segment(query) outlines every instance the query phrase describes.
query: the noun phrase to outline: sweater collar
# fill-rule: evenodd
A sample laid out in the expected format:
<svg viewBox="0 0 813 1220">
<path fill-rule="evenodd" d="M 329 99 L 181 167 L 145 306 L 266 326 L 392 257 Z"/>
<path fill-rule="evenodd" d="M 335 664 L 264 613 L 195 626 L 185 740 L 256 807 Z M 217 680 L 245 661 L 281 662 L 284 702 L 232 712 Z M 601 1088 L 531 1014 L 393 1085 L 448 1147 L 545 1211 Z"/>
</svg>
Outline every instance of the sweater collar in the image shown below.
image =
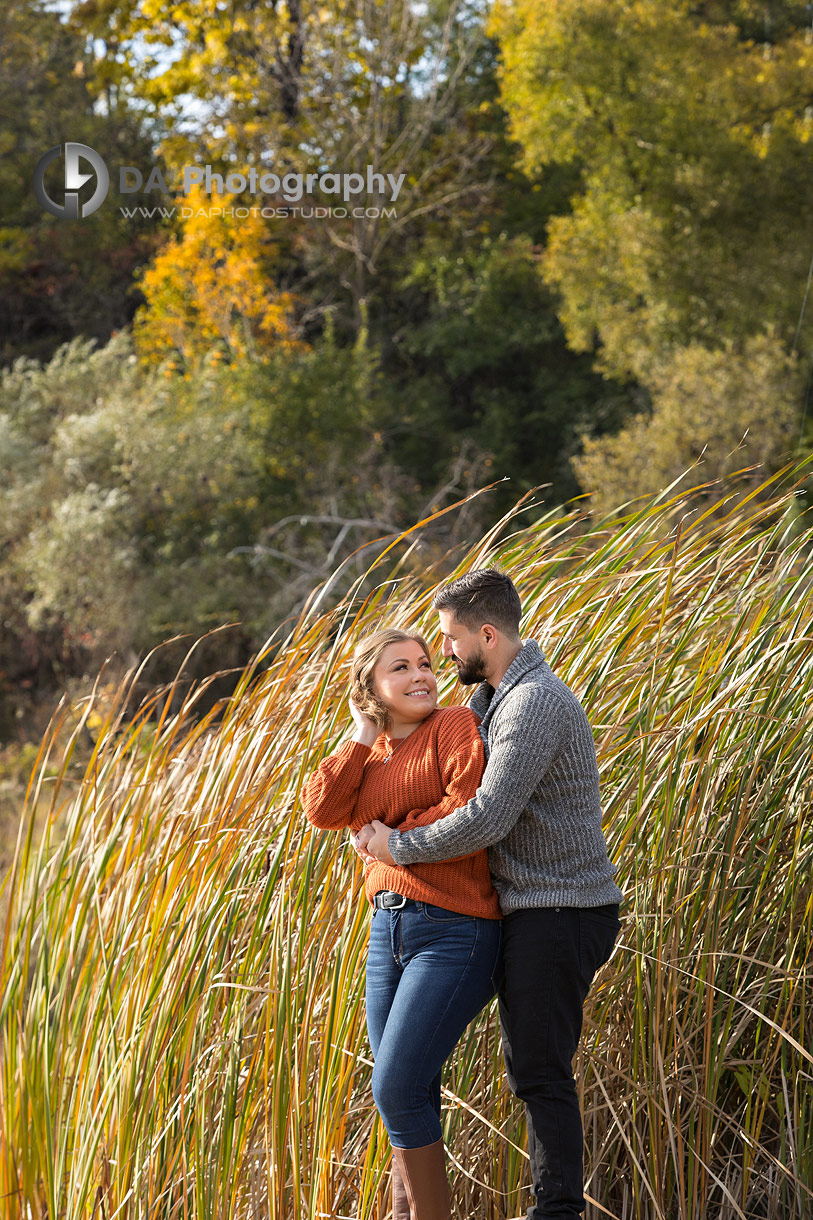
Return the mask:
<svg viewBox="0 0 813 1220">
<path fill-rule="evenodd" d="M 502 678 L 496 690 L 486 682 L 480 684 L 472 697 L 470 707 L 483 720 L 487 714 L 492 712 L 505 695 L 510 690 L 528 674 L 546 665 L 545 657 L 537 642 L 531 639 L 525 642 Z"/>
</svg>

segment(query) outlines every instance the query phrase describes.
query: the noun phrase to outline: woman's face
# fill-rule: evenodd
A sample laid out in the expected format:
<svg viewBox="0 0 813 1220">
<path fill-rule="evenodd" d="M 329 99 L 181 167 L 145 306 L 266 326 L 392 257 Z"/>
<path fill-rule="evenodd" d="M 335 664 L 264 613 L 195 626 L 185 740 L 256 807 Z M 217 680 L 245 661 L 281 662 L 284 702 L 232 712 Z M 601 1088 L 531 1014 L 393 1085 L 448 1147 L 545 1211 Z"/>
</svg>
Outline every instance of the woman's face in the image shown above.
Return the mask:
<svg viewBox="0 0 813 1220">
<path fill-rule="evenodd" d="M 398 730 L 415 727 L 437 707 L 437 687 L 429 659 L 420 644 L 415 641 L 406 640 L 393 643 L 385 648 L 373 671 L 373 685 L 376 693 L 390 713 L 389 735 L 398 735 Z"/>
</svg>

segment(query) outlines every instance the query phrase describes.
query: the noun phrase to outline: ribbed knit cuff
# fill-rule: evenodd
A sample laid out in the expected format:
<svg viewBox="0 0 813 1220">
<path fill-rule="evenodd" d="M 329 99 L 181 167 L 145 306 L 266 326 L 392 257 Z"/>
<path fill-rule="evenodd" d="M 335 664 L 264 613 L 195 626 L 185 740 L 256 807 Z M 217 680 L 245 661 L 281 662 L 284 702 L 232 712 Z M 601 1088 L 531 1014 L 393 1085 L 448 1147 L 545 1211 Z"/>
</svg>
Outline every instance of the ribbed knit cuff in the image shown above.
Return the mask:
<svg viewBox="0 0 813 1220">
<path fill-rule="evenodd" d="M 393 830 L 388 837 L 388 848 L 392 857 L 396 864 L 401 865 L 405 865 L 414 861 L 417 857 L 412 856 L 404 840 L 404 838 L 399 831 Z"/>
</svg>

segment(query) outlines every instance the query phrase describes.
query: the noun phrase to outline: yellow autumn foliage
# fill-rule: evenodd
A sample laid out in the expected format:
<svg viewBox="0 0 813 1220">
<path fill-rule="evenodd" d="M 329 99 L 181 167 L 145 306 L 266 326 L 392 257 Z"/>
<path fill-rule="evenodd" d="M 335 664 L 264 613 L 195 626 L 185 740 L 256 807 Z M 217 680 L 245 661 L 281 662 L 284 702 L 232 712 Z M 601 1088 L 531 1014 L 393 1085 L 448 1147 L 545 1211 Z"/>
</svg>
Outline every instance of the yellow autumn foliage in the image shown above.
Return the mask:
<svg viewBox="0 0 813 1220">
<path fill-rule="evenodd" d="M 268 222 L 258 215 L 238 216 L 227 214 L 244 206 L 237 196 L 209 194 L 196 187 L 187 195 L 184 210 L 192 213 L 184 218 L 180 232 L 166 243 L 142 277 L 141 286 L 147 303 L 137 311 L 134 321 L 134 339 L 139 355 L 152 364 L 176 352 L 188 364 L 219 347 L 233 360 L 277 347 L 302 348 L 292 322 L 295 299 L 292 293 L 276 291 L 271 276 L 279 245 L 270 238 Z"/>
</svg>

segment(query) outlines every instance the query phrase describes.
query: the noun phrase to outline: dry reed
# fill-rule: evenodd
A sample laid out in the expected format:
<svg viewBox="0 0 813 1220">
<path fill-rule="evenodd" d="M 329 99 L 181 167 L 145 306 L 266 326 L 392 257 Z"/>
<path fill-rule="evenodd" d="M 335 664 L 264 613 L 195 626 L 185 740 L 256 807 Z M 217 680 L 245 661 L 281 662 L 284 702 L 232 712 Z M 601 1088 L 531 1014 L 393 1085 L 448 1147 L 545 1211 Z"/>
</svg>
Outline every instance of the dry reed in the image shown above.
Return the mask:
<svg viewBox="0 0 813 1220">
<path fill-rule="evenodd" d="M 106 709 L 94 695 L 81 708 L 61 707 L 39 753 L 6 886 L 9 908 L 0 967 L 0 1212 L 9 1218 L 161 1218 L 382 1219 L 386 1213 L 387 1142 L 372 1105 L 362 998 L 367 914 L 357 860 L 345 840 L 309 828 L 297 803 L 302 780 L 345 732 L 348 657 L 359 634 L 396 619 L 437 633 L 428 600 L 445 567 L 416 574 L 411 535 L 384 554 L 362 584 L 329 614 L 308 607 L 280 647 L 265 650 L 242 675 L 233 696 L 199 716 L 200 689 L 181 694 L 180 678 L 131 714 L 132 674 Z M 613 522 L 575 528 L 576 515 L 550 514 L 529 527 L 505 519 L 470 549 L 456 571 L 496 560 L 515 576 L 526 610 L 524 634 L 539 637 L 553 667 L 582 697 L 594 728 L 602 774 L 606 831 L 626 899 L 619 947 L 591 993 L 576 1071 L 583 1097 L 590 1215 L 626 1220 L 800 1220 L 813 1215 L 813 1014 L 809 953 L 813 916 L 810 740 L 813 673 L 809 563 L 811 531 L 788 525 L 793 495 L 774 482 L 705 514 L 692 496 L 650 504 Z M 523 1115 L 504 1085 L 494 1007 L 465 1034 L 446 1078 L 446 1127 L 459 1217 L 497 1220 L 522 1215 L 528 1201 Z M 80 732 L 91 712 L 104 716 L 78 795 L 63 782 Z M 34 842 L 32 811 L 50 783 L 50 813 L 41 841 Z M 54 780 L 54 739 L 73 715 L 77 723 Z M 446 678 L 440 693 L 453 702 L 463 697 Z"/>
</svg>

